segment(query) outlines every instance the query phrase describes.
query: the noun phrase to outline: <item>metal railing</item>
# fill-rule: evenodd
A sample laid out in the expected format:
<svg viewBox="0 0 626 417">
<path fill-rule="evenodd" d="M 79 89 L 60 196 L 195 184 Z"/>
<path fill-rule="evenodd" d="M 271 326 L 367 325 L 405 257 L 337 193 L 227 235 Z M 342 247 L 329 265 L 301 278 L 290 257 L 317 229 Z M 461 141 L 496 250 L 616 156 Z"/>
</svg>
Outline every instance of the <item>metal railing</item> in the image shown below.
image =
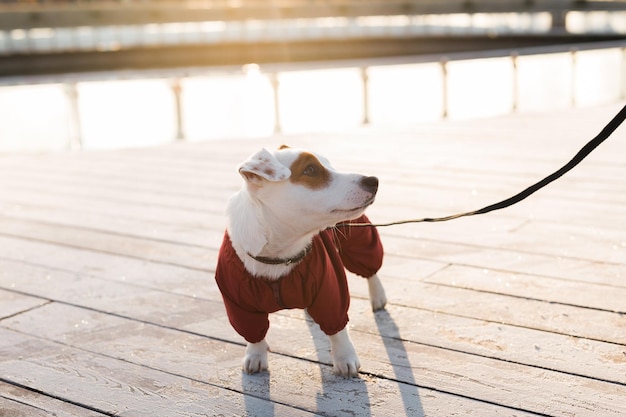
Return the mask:
<svg viewBox="0 0 626 417">
<path fill-rule="evenodd" d="M 258 66 L 213 68 L 193 68 L 182 70 L 127 71 L 27 78 L 8 78 L 0 80 L 0 86 L 56 83 L 64 89 L 71 125 L 67 148 L 81 148 L 85 143 L 81 105 L 81 84 L 105 80 L 129 80 L 154 79 L 167 84 L 171 90 L 175 112 L 175 131 L 171 139 L 181 140 L 198 135 L 187 131 L 189 126 L 184 113 L 186 86 L 189 79 L 219 77 L 246 77 L 253 73 L 271 92 L 262 105 L 263 109 L 270 108 L 265 125 L 272 127 L 255 136 L 263 136 L 280 132 L 289 133 L 294 132 L 292 114 L 299 104 L 283 94 L 294 85 L 285 82 L 293 74 L 321 74 L 328 69 L 346 69 L 353 85 L 361 85 L 352 92 L 360 97 L 352 102 L 358 107 L 344 110 L 353 115 L 358 114 L 358 120 L 351 116 L 355 126 L 362 124 L 378 125 L 387 123 L 380 109 L 395 113 L 393 122 L 406 123 L 418 123 L 417 109 L 409 109 L 420 99 L 429 109 L 431 119 L 440 119 L 465 117 L 459 99 L 470 99 L 470 117 L 480 117 L 514 112 L 537 111 L 626 99 L 626 41 L 590 44 L 544 47 L 459 54 L 321 63 L 278 64 Z M 387 69 L 401 69 L 409 83 L 420 81 L 433 87 L 431 96 L 417 97 L 421 92 L 412 94 L 408 85 L 396 94 L 388 94 L 385 84 L 397 80 L 395 75 L 384 75 Z M 483 84 L 471 75 L 471 66 L 477 63 L 485 65 L 479 76 L 489 81 Z M 538 102 L 546 90 L 553 90 L 553 104 Z M 319 103 L 320 115 L 307 114 L 303 117 L 323 117 L 324 103 Z M 410 97 L 408 104 L 400 102 L 405 90 Z M 424 68 L 429 68 L 429 78 L 421 80 Z M 582 70 L 590 67 L 603 69 L 602 73 Z M 238 129 L 227 136 L 246 136 Z M 402 112 L 409 114 L 404 121 L 397 118 Z M 211 125 L 211 114 L 207 114 L 206 124 Z M 222 99 L 235 93 L 225 91 Z M 538 79 L 534 74 L 542 74 Z"/>
<path fill-rule="evenodd" d="M 607 1 L 565 0 L 397 0 L 287 0 L 269 2 L 264 0 L 215 0 L 103 1 L 82 1 L 63 2 L 53 1 L 0 3 L 0 29 L 5 30 L 50 27 L 137 25 L 156 23 L 263 20 L 333 17 L 425 15 L 464 13 L 476 14 L 489 13 L 550 13 L 556 26 L 562 26 L 564 14 L 569 11 L 607 11 L 626 10 L 626 2 L 622 0 Z"/>
</svg>

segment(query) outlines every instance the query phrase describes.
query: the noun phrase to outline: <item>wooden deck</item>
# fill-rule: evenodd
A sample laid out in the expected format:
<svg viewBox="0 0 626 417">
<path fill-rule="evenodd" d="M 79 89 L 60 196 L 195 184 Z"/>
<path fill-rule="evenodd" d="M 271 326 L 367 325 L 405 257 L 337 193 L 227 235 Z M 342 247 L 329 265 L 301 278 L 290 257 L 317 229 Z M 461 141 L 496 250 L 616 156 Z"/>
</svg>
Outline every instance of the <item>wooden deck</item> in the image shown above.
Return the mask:
<svg viewBox="0 0 626 417">
<path fill-rule="evenodd" d="M 511 195 L 559 167 L 603 127 L 624 103 L 587 109 L 423 125 L 402 129 L 366 128 L 339 134 L 276 137 L 265 140 L 230 140 L 115 151 L 0 155 L 0 416 L 336 416 L 626 416 L 626 125 L 569 175 L 519 205 L 500 212 L 446 223 L 397 226 L 381 229 L 387 256 L 381 275 L 391 302 L 385 312 L 370 312 L 365 281 L 352 276 L 351 333 L 362 363 L 361 378 L 348 380 L 332 376 L 328 341 L 300 310 L 272 314 L 270 372 L 249 376 L 240 371 L 244 345 L 229 325 L 212 275 L 225 223 L 223 212 L 226 200 L 242 184 L 233 167 L 262 146 L 273 147 L 284 142 L 322 152 L 340 169 L 377 175 L 381 182 L 380 197 L 368 213 L 374 221 L 441 215 L 477 208 Z"/>
</svg>

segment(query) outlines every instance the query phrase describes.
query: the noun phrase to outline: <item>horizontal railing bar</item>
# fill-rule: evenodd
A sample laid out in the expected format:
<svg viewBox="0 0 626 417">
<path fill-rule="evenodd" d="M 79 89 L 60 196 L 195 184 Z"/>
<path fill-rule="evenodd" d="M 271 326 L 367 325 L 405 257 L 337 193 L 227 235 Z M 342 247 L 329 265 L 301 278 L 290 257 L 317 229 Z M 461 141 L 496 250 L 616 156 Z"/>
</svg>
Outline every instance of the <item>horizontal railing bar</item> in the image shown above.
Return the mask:
<svg viewBox="0 0 626 417">
<path fill-rule="evenodd" d="M 512 1 L 490 0 L 422 0 L 418 1 L 400 0 L 374 0 L 368 1 L 356 0 L 327 1 L 320 4 L 302 0 L 285 0 L 278 2 L 247 1 L 237 7 L 229 7 L 226 2 L 195 2 L 172 1 L 146 2 L 80 2 L 70 5 L 65 4 L 43 3 L 38 5 L 0 4 L 0 30 L 40 28 L 53 28 L 85 26 L 134 25 L 157 23 L 175 23 L 188 22 L 262 20 L 282 18 L 349 17 L 465 13 L 524 13 L 549 12 L 558 17 L 569 11 L 611 11 L 626 10 L 626 1 L 544 0 L 520 0 Z"/>
</svg>

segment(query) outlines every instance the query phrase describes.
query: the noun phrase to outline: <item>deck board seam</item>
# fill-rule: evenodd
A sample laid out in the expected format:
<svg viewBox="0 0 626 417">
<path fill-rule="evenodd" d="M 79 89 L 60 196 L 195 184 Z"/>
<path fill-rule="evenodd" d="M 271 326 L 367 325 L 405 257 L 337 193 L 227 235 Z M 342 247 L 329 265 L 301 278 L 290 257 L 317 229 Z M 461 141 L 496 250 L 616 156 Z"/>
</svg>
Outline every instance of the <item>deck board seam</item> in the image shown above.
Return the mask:
<svg viewBox="0 0 626 417">
<path fill-rule="evenodd" d="M 443 245 L 455 245 L 474 249 L 489 250 L 537 256 L 543 256 L 547 258 L 558 258 L 568 260 L 583 261 L 597 265 L 620 266 L 625 266 L 626 263 L 603 260 L 603 261 L 587 258 L 583 258 L 579 256 L 574 256 L 550 254 L 545 252 L 535 252 L 525 249 L 514 249 L 498 246 L 488 246 L 472 243 L 441 240 L 425 237 L 409 237 L 397 234 L 384 233 L 383 237 L 388 236 L 396 239 L 411 240 L 417 242 L 425 242 Z M 410 258 L 420 259 L 420 258 L 404 255 Z M 453 264 L 461 265 L 458 262 Z"/>
<path fill-rule="evenodd" d="M 56 395 L 51 395 L 51 394 L 33 387 L 26 385 L 7 379 L 4 377 L 0 376 L 0 382 L 2 382 L 34 393 L 78 407 L 90 411 L 99 413 L 106 416 L 114 417 L 118 414 L 114 413 L 110 413 L 106 411 L 99 409 L 89 405 L 80 403 L 76 401 Z M 33 406 L 28 404 L 26 405 Z"/>
<path fill-rule="evenodd" d="M 224 386 L 196 378 L 183 375 L 144 364 L 130 361 L 126 359 L 88 349 L 78 346 L 26 333 L 16 330 L 10 329 L 10 330 L 27 336 L 74 349 L 87 353 L 134 365 L 143 368 L 148 369 L 202 384 L 244 395 L 249 395 L 252 397 L 308 412 L 316 413 L 316 410 L 310 410 L 285 403 L 279 402 Z M 425 389 L 456 397 L 491 405 L 495 405 L 507 409 L 524 412 L 541 417 L 552 417 L 551 415 L 540 413 L 533 411 L 484 399 L 469 396 L 449 390 L 434 387 L 427 384 L 418 384 L 400 380 L 396 378 L 373 372 L 360 371 L 359 374 L 374 378 L 388 381 L 401 385 L 407 385 L 412 387 Z M 321 361 L 293 355 L 282 352 L 272 351 L 273 354 L 310 363 L 316 365 L 331 368 L 332 364 Z M 194 332 L 189 332 L 179 329 L 171 328 L 164 326 L 158 326 L 174 331 L 180 331 L 205 338 L 209 338 Z M 23 387 L 18 383 L 0 377 L 0 381 L 28 389 L 28 387 Z M 53 398 L 80 406 L 80 404 L 76 404 L 70 400 L 69 401 L 59 397 L 51 396 Z M 108 416 L 113 416 L 111 413 L 102 412 Z M 226 343 L 237 344 L 229 341 L 223 341 Z M 40 392 L 45 395 L 50 396 L 44 392 Z M 153 325 L 155 323 L 145 323 Z M 100 410 L 91 410 L 101 412 Z M 559 371 L 553 371 L 559 373 Z"/>
<path fill-rule="evenodd" d="M 495 324 L 505 324 L 508 326 L 548 333 L 576 338 L 576 339 L 587 340 L 609 344 L 617 346 L 626 346 L 626 344 L 618 343 L 611 341 L 604 340 L 599 338 L 588 336 L 581 336 L 555 330 L 548 331 L 544 329 L 512 323 L 500 321 L 474 317 L 467 315 L 434 309 L 426 309 L 413 306 L 403 303 L 393 303 L 393 305 L 410 309 L 418 309 L 424 311 L 447 315 L 464 319 L 477 320 Z M 612 313 L 622 316 L 624 313 Z"/>
<path fill-rule="evenodd" d="M 40 299 L 45 301 L 44 303 L 22 310 L 21 310 L 9 315 L 0 317 L 0 326 L 3 320 L 7 320 L 30 312 L 39 309 L 48 305 L 56 301 L 54 301 L 48 298 L 38 296 L 30 294 L 26 294 L 22 292 L 18 291 L 12 291 L 5 288 L 0 288 L 5 291 L 28 296 L 34 298 Z"/>
<path fill-rule="evenodd" d="M 424 281 L 430 285 L 467 290 L 480 293 L 491 294 L 500 296 L 526 300 L 536 301 L 549 304 L 560 305 L 577 308 L 602 312 L 613 313 L 621 315 L 626 314 L 626 311 L 620 311 L 588 306 L 577 304 L 558 301 L 552 301 L 545 299 L 504 293 L 493 290 L 478 289 L 467 286 L 457 285 L 438 282 L 430 282 Z"/>
<path fill-rule="evenodd" d="M 0 232 L 0 236 L 24 240 L 28 241 L 37 242 L 58 246 L 72 248 L 86 251 L 111 255 L 158 264 L 184 268 L 195 271 L 209 273 L 213 273 L 215 272 L 214 268 L 201 268 L 183 264 L 150 258 L 107 250 L 97 249 L 46 239 L 37 238 L 10 233 Z M 14 259 L 6 259 L 10 261 Z"/>
<path fill-rule="evenodd" d="M 545 370 L 560 374 L 568 375 L 584 379 L 606 383 L 626 388 L 626 384 L 616 381 L 561 370 L 540 365 L 530 364 L 502 358 L 434 344 L 400 338 L 364 330 L 352 330 L 386 339 L 396 340 L 422 346 L 432 347 L 438 349 L 455 352 L 463 354 L 532 368 Z M 178 332 L 201 338 L 238 346 L 245 346 L 245 342 L 238 342 L 228 339 L 208 335 L 194 331 L 174 327 L 156 322 L 107 311 L 92 307 L 59 300 L 50 300 L 45 304 L 57 303 L 75 308 L 112 316 L 117 318 L 160 328 L 174 332 Z M 278 351 L 272 351 L 277 355 L 321 365 L 332 366 L 332 364 L 319 360 L 315 360 Z M 17 331 L 26 335 L 75 348 L 80 350 L 104 356 L 110 356 L 83 348 L 30 334 Z M 453 392 L 443 391 L 429 386 L 414 384 L 418 388 L 426 388 L 453 395 L 459 395 Z M 591 338 L 568 335 L 582 339 L 598 341 L 619 346 L 623 345 Z M 152 369 L 161 370 L 119 358 L 111 357 L 126 362 Z M 303 317 L 291 317 L 307 323 L 308 318 Z M 371 374 L 374 376 L 394 381 L 391 377 Z M 23 295 L 36 296 L 18 291 L 11 291 Z M 527 328 L 529 327 L 508 324 L 509 326 Z M 184 377 L 167 371 L 161 371 L 177 376 Z M 43 307 L 43 305 L 29 309 L 28 311 Z M 411 384 L 405 381 L 395 381 L 407 384 Z M 440 313 L 453 316 L 459 315 L 445 313 Z M 24 311 L 14 315 L 18 315 L 28 312 Z M 0 287 L 7 292 L 11 290 Z M 361 374 L 369 375 L 368 371 Z M 501 404 L 496 404 L 505 407 L 508 407 Z M 539 331 L 544 331 L 539 329 L 533 329 Z M 558 332 L 548 332 L 558 334 Z"/>
</svg>

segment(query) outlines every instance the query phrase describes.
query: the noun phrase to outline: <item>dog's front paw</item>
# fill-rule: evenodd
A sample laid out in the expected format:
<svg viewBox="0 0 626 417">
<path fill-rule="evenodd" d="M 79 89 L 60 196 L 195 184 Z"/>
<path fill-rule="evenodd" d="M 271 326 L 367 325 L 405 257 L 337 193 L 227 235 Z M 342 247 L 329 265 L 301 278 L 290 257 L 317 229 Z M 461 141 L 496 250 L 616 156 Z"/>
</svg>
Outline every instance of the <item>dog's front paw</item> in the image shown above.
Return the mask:
<svg viewBox="0 0 626 417">
<path fill-rule="evenodd" d="M 376 274 L 368 279 L 368 285 L 370 302 L 372 307 L 372 310 L 375 311 L 381 310 L 385 308 L 387 301 L 385 290 L 379 277 Z"/>
<path fill-rule="evenodd" d="M 268 356 L 269 346 L 265 340 L 260 341 L 262 342 L 254 343 L 248 343 L 245 354 L 243 364 L 243 371 L 249 374 L 257 373 L 268 369 Z"/>
<path fill-rule="evenodd" d="M 355 351 L 354 354 L 350 355 L 341 356 L 337 357 L 338 356 L 333 355 L 333 374 L 341 376 L 345 378 L 357 377 L 360 367 L 360 363 Z"/>
<path fill-rule="evenodd" d="M 358 376 L 358 372 L 360 368 L 360 363 L 357 355 L 346 329 L 345 327 L 344 329 L 334 335 L 330 336 L 332 356 L 333 358 L 333 373 L 347 378 Z"/>
</svg>

